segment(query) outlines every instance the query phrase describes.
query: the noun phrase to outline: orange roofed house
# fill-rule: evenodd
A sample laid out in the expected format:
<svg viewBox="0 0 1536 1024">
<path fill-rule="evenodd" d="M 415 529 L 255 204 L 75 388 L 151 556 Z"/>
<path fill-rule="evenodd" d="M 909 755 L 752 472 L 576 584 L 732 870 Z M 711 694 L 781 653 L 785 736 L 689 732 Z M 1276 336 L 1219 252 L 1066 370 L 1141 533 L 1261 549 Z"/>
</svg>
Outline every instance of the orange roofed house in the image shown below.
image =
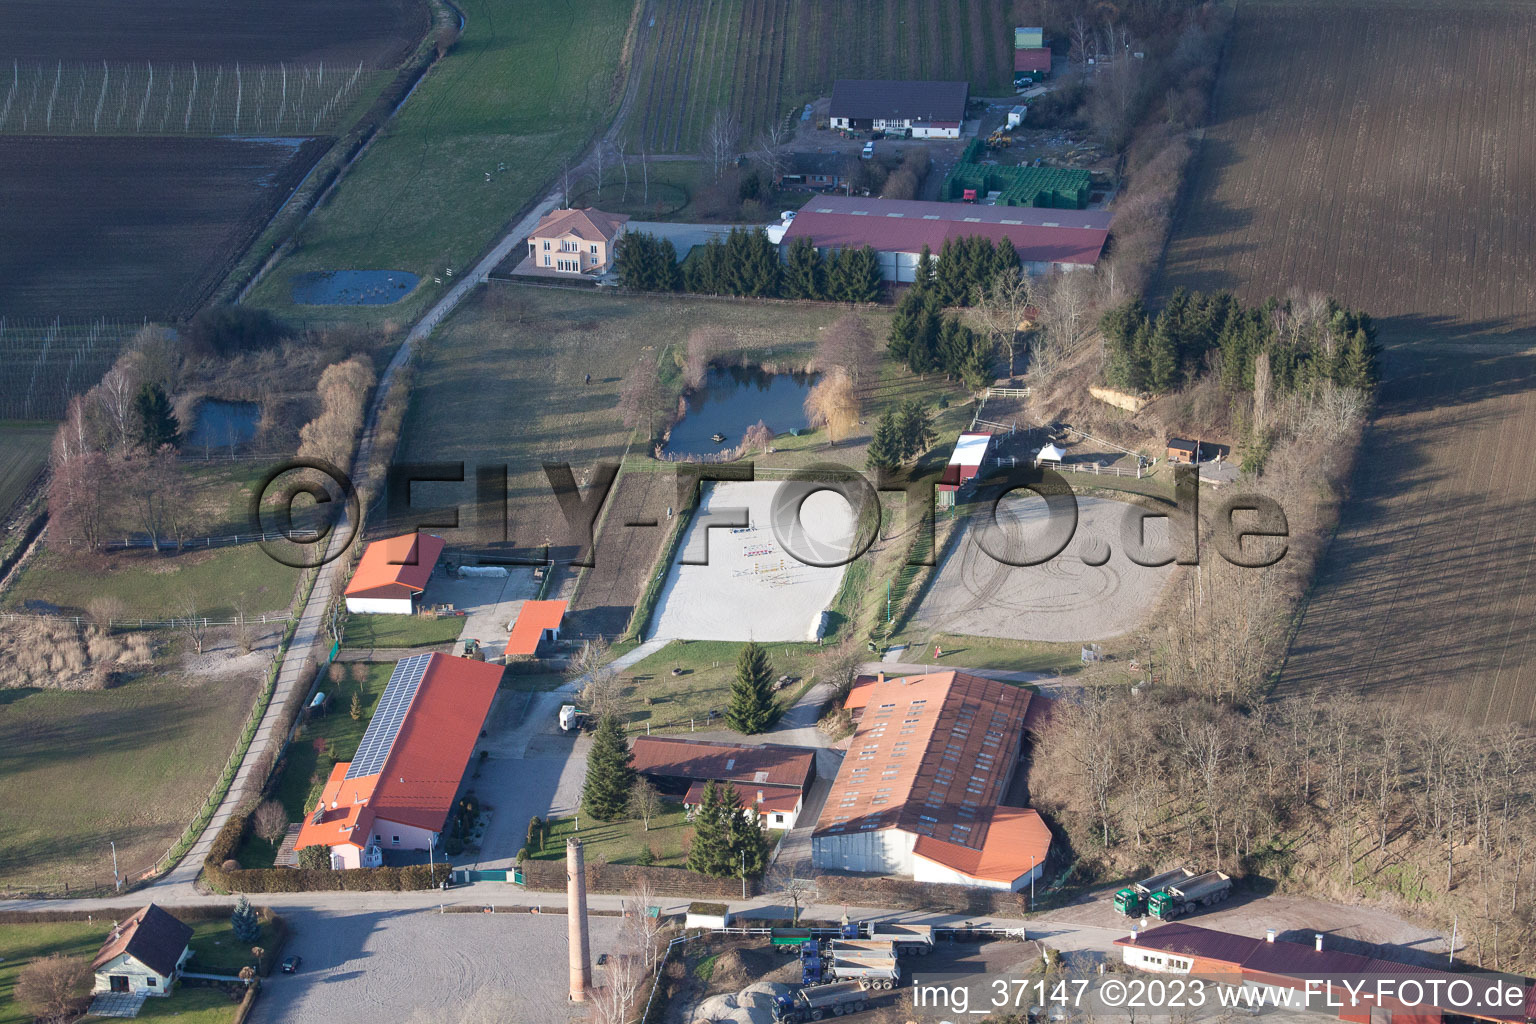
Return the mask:
<svg viewBox="0 0 1536 1024">
<path fill-rule="evenodd" d="M 528 256 L 517 267 L 516 272 L 538 276 L 599 277 L 611 271 L 616 241 L 630 218 L 625 215 L 611 214 L 592 208 L 554 210 L 544 216 L 528 238 Z"/>
<path fill-rule="evenodd" d="M 352 761 L 336 763 L 319 802 L 302 824 L 295 850 L 321 845 L 329 849 L 334 869 L 381 866 L 385 850 L 427 850 L 433 847 L 448 818 L 502 675 L 502 667 L 437 653 L 411 656 L 397 663 Z"/>
<path fill-rule="evenodd" d="M 432 535 L 413 533 L 372 542 L 367 546 L 355 572 L 345 590 L 346 606 L 349 613 L 413 614 L 415 597 L 422 593 L 445 546 L 444 540 Z"/>
<path fill-rule="evenodd" d="M 845 705 L 858 716 L 858 725 L 812 837 L 812 863 L 817 869 L 905 876 L 917 880 L 1017 891 L 1041 875 L 1050 844 L 1050 832 L 1034 809 L 1001 805 L 1018 769 L 1025 733 L 1035 728 L 1049 704 L 1022 688 L 952 670 L 898 678 L 875 677 L 858 680 Z"/>
</svg>

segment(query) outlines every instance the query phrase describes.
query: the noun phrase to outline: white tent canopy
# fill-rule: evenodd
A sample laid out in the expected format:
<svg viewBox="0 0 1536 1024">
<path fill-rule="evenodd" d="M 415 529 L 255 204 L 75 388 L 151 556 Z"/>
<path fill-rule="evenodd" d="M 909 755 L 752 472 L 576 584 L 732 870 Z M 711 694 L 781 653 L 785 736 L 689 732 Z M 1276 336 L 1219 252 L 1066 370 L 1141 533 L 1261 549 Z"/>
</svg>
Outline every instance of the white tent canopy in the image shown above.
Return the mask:
<svg viewBox="0 0 1536 1024">
<path fill-rule="evenodd" d="M 1066 454 L 1064 450 L 1053 443 L 1049 443 L 1040 450 L 1037 456 L 1037 462 L 1048 462 L 1046 461 L 1061 463 L 1064 459 Z"/>
</svg>

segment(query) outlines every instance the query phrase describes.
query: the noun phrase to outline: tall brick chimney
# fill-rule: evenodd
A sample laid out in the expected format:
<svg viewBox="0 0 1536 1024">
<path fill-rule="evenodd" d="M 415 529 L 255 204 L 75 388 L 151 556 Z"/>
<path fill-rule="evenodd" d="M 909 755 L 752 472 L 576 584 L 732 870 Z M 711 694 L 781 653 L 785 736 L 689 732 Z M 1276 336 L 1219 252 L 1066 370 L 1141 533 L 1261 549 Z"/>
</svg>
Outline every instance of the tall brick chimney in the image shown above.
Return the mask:
<svg viewBox="0 0 1536 1024">
<path fill-rule="evenodd" d="M 580 840 L 570 838 L 567 843 L 568 923 L 570 1002 L 585 1002 L 592 984 L 583 849 Z"/>
</svg>

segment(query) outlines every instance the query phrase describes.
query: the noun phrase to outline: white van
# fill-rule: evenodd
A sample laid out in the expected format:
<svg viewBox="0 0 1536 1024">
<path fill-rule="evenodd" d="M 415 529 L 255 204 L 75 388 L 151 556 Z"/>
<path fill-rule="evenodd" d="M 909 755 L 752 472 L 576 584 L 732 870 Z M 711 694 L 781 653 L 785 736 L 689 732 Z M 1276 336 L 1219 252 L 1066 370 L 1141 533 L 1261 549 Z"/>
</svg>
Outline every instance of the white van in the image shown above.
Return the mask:
<svg viewBox="0 0 1536 1024">
<path fill-rule="evenodd" d="M 874 153 L 874 142 L 870 141 L 865 144 L 861 155 L 863 159 L 869 159 L 873 157 Z"/>
</svg>

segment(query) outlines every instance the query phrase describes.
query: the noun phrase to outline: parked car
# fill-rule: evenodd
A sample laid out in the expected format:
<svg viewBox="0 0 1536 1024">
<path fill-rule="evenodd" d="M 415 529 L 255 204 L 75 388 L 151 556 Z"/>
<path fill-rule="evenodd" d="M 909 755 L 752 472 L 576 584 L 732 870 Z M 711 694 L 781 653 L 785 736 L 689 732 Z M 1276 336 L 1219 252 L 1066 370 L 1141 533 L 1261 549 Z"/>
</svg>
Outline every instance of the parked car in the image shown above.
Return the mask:
<svg viewBox="0 0 1536 1024">
<path fill-rule="evenodd" d="M 290 955 L 283 960 L 281 964 L 281 969 L 282 973 L 296 973 L 302 962 L 302 957 L 295 955 Z"/>
<path fill-rule="evenodd" d="M 866 143 L 863 148 L 861 155 L 863 159 L 869 159 L 873 157 L 874 153 L 874 144 L 872 141 Z"/>
</svg>

